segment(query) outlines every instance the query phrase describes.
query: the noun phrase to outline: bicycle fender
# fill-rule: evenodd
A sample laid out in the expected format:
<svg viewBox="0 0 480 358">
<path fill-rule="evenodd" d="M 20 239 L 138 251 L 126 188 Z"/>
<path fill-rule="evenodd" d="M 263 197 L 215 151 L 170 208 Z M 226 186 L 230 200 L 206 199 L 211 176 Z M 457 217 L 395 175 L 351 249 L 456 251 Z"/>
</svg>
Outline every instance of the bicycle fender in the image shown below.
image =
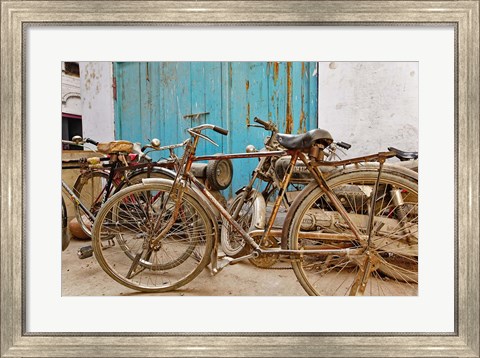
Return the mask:
<svg viewBox="0 0 480 358">
<path fill-rule="evenodd" d="M 351 173 L 360 170 L 365 170 L 378 171 L 379 167 L 379 163 L 371 162 L 367 162 L 369 163 L 353 164 L 338 168 L 333 171 L 329 172 L 325 177 L 326 180 L 333 178 L 337 176 Z M 384 163 L 382 170 L 382 172 L 398 174 L 402 175 L 410 179 L 418 182 L 418 173 L 415 171 L 407 167 L 395 164 L 388 163 Z"/>
<path fill-rule="evenodd" d="M 81 174 L 76 178 L 76 179 L 72 188 L 76 188 L 77 186 L 83 178 L 85 176 L 92 172 L 86 172 Z M 98 172 L 100 172 L 106 175 L 109 175 L 109 171 L 105 170 L 98 170 Z"/>
<path fill-rule="evenodd" d="M 151 167 L 153 168 L 143 167 L 145 168 L 136 169 L 132 170 L 128 175 L 129 178 L 134 176 L 145 172 L 156 173 L 161 173 L 169 177 L 173 180 L 176 176 L 176 172 L 172 170 L 162 167 Z"/>
<path fill-rule="evenodd" d="M 255 189 L 252 189 L 250 195 L 254 197 L 253 204 L 253 212 L 255 216 L 252 221 L 253 225 L 258 229 L 265 230 L 266 218 L 266 203 L 264 198 L 262 194 Z M 238 190 L 236 194 L 238 195 L 246 189 L 244 187 Z"/>
<path fill-rule="evenodd" d="M 254 208 L 256 215 L 253 222 L 256 228 L 259 229 L 263 229 L 265 228 L 266 220 L 266 203 L 264 198 L 262 194 L 255 190 L 255 193 L 252 193 L 255 195 L 254 204 Z"/>
</svg>

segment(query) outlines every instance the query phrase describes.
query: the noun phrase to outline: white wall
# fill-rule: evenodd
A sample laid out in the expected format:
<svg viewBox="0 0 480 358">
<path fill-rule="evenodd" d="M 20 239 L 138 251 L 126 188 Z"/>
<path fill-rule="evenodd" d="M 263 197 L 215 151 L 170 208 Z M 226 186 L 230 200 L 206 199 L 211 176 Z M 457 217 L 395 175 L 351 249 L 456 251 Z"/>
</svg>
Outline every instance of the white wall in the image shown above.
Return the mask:
<svg viewBox="0 0 480 358">
<path fill-rule="evenodd" d="M 319 127 L 328 130 L 336 141 L 344 141 L 352 144 L 352 148 L 348 151 L 348 157 L 369 154 L 380 151 L 386 151 L 389 145 L 406 151 L 418 151 L 418 62 L 319 62 L 319 100 L 318 105 Z"/>
<path fill-rule="evenodd" d="M 80 68 L 80 88 L 82 99 L 82 108 L 83 136 L 88 137 L 101 142 L 114 140 L 114 106 L 112 82 L 112 62 L 79 62 Z"/>
<path fill-rule="evenodd" d="M 82 104 L 80 92 L 80 80 L 78 77 L 70 76 L 65 74 L 62 68 L 62 75 L 61 79 L 62 83 L 61 87 L 62 99 L 62 113 L 65 113 L 77 115 L 82 115 Z M 62 67 L 65 65 L 62 62 Z"/>
</svg>

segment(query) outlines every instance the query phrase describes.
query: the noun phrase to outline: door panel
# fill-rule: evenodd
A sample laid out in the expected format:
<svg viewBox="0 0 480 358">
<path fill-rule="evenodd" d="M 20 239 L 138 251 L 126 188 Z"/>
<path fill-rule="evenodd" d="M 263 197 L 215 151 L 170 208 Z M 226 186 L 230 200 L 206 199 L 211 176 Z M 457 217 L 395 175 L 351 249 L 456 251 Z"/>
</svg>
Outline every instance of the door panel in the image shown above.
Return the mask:
<svg viewBox="0 0 480 358">
<path fill-rule="evenodd" d="M 262 119 L 275 121 L 282 132 L 299 133 L 317 127 L 317 82 L 315 62 L 145 62 L 141 63 L 114 63 L 114 74 L 117 86 L 117 99 L 115 103 L 115 138 L 144 143 L 153 137 L 159 138 L 164 145 L 181 142 L 188 137 L 185 129 L 203 123 L 211 123 L 230 130 L 230 134 L 226 137 L 212 131 L 205 133 L 219 144 L 218 148 L 203 140 L 198 149 L 198 155 L 204 154 L 244 152 L 246 145 L 254 144 L 258 149 L 262 148 L 265 137 L 270 134 L 260 128 L 248 127 L 256 116 Z M 226 196 L 246 184 L 257 163 L 257 159 L 234 160 L 234 181 Z"/>
</svg>

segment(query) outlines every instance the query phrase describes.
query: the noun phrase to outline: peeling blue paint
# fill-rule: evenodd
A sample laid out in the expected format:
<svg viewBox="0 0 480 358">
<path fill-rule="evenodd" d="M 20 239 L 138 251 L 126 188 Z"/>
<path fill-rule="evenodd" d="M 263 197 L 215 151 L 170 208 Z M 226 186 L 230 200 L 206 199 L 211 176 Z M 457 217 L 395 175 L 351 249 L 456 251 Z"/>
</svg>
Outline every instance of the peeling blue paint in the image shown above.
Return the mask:
<svg viewBox="0 0 480 358">
<path fill-rule="evenodd" d="M 198 154 L 225 153 L 244 152 L 246 145 L 251 143 L 260 149 L 268 133 L 259 128 L 247 127 L 256 116 L 265 120 L 274 120 L 282 132 L 288 127 L 292 127 L 292 133 L 297 133 L 317 127 L 317 104 L 318 98 L 317 77 L 309 75 L 316 72 L 316 62 L 293 62 L 289 64 L 285 62 L 208 62 L 119 62 L 114 64 L 114 73 L 117 84 L 117 100 L 115 104 L 115 138 L 144 143 L 153 137 L 159 138 L 163 145 L 177 143 L 187 138 L 186 128 L 203 123 L 211 123 L 229 129 L 229 135 L 224 137 L 214 132 L 207 133 L 221 146 L 218 148 L 204 141 L 199 147 Z M 228 194 L 232 193 L 245 184 L 257 163 L 257 159 L 234 160 L 234 180 Z M 287 127 L 287 107 L 288 95 L 291 99 L 289 106 L 291 122 Z M 186 115 L 204 112 L 209 114 L 183 118 Z"/>
</svg>

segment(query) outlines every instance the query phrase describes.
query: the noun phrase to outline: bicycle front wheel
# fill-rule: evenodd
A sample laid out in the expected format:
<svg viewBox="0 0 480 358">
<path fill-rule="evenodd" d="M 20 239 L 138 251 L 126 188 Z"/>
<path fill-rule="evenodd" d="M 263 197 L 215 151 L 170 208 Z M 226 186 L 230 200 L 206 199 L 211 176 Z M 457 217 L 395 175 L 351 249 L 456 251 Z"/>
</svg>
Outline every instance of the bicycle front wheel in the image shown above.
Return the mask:
<svg viewBox="0 0 480 358">
<path fill-rule="evenodd" d="M 248 232 L 255 229 L 255 219 L 258 215 L 256 211 L 257 209 L 254 202 L 259 194 L 254 188 L 252 191 L 244 200 L 244 193 L 242 192 L 235 197 L 228 209 L 229 214 L 232 215 L 238 210 L 238 215 L 234 219 L 241 225 L 244 230 Z M 250 245 L 248 245 L 242 237 L 224 217 L 222 217 L 221 242 L 221 246 L 224 253 L 231 257 L 237 258 L 246 255 L 251 249 Z"/>
<path fill-rule="evenodd" d="M 360 241 L 354 234 L 345 220 L 336 209 L 324 191 L 312 183 L 290 209 L 295 211 L 292 219 L 286 222 L 284 230 L 289 233 L 289 244 L 291 249 L 304 251 L 306 253 L 292 259 L 293 269 L 299 281 L 308 294 L 329 296 L 344 295 L 401 296 L 417 295 L 418 277 L 418 183 L 406 177 L 389 173 L 382 173 L 376 195 L 374 189 L 378 173 L 374 171 L 360 170 L 328 179 L 328 184 L 347 212 L 349 218 L 359 230 Z M 370 211 L 374 211 L 370 237 L 368 233 Z M 308 250 L 317 250 L 321 253 L 308 254 Z"/>
<path fill-rule="evenodd" d="M 209 262 L 215 234 L 209 215 L 195 197 L 186 192 L 179 198 L 170 183 L 150 183 L 133 185 L 122 190 L 110 198 L 99 211 L 93 229 L 93 246 L 95 255 L 101 267 L 108 275 L 121 284 L 132 289 L 147 292 L 164 292 L 176 289 L 188 283 L 200 273 Z M 178 207 L 175 203 L 180 200 Z"/>
</svg>

